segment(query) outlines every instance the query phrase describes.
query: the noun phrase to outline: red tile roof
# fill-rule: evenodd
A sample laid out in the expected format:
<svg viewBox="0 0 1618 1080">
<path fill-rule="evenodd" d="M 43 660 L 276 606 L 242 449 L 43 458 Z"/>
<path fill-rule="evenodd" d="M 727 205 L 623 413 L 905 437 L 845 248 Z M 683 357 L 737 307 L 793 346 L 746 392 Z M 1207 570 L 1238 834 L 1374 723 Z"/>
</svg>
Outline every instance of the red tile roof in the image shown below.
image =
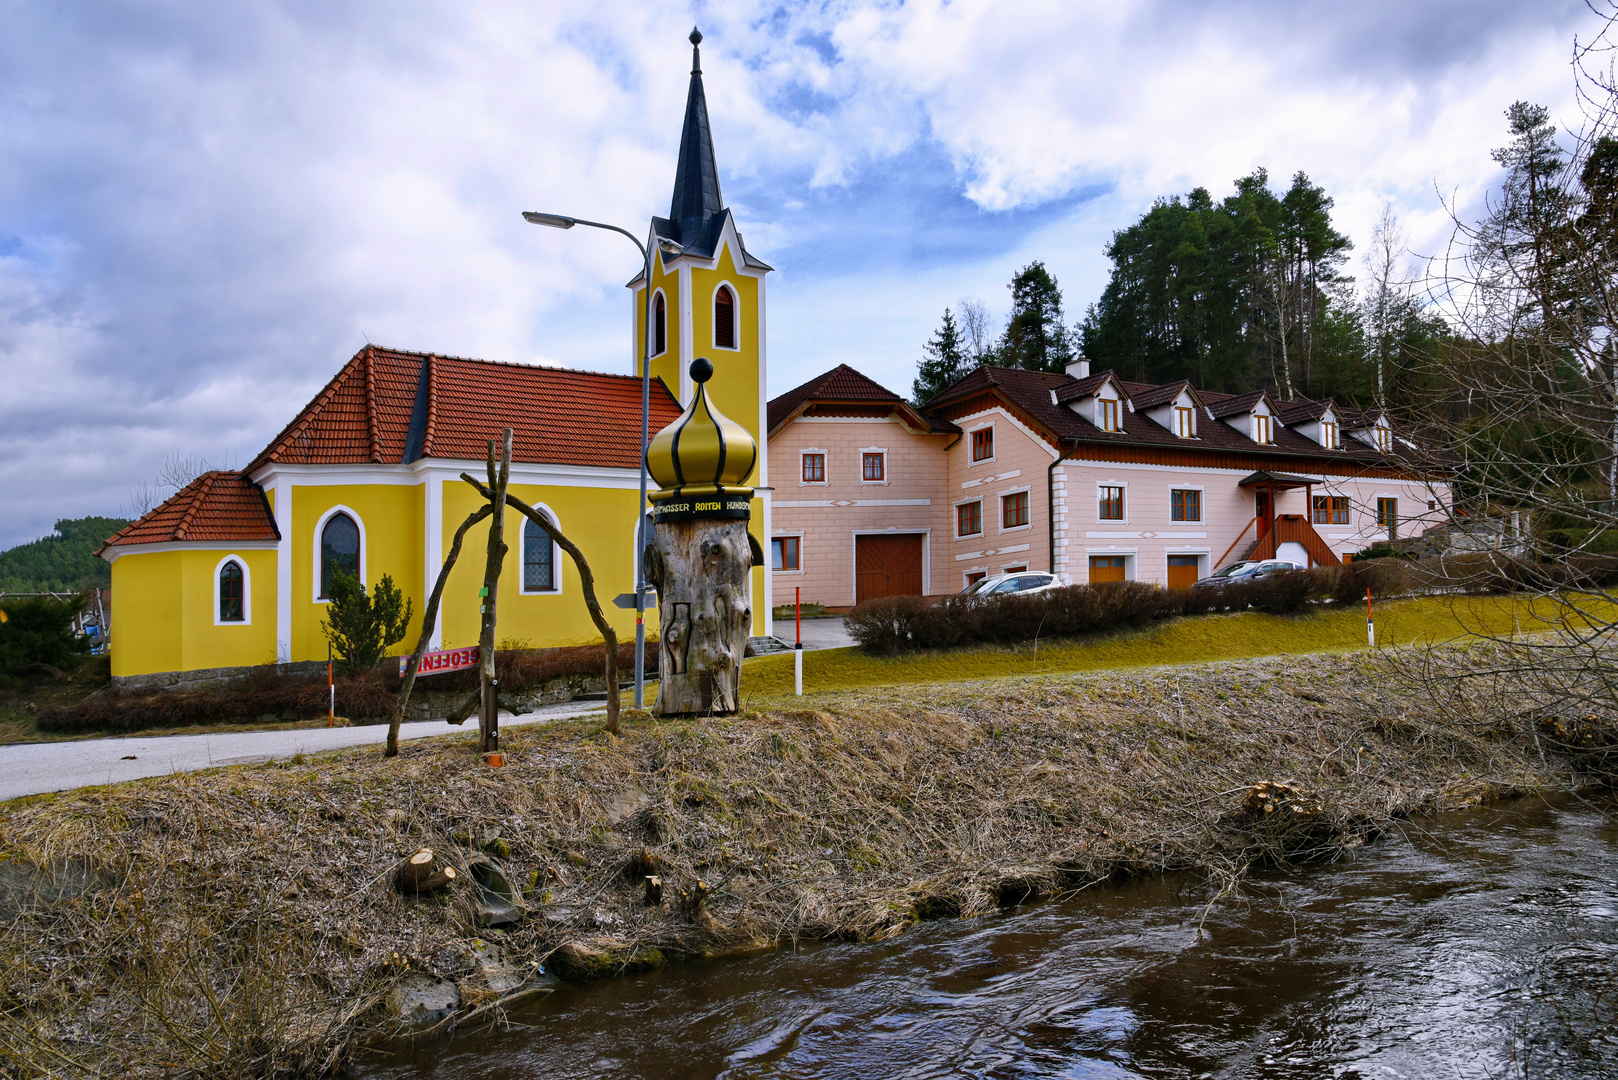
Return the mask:
<svg viewBox="0 0 1618 1080">
<path fill-rule="evenodd" d="M 515 432 L 513 458 L 517 462 L 639 468 L 641 386 L 638 377 L 461 358 L 367 346 L 353 358 L 244 471 L 250 473 L 267 464 L 349 464 L 410 462 L 421 458 L 484 459 L 487 441 L 509 425 Z M 650 421 L 653 434 L 678 417 L 681 407 L 660 380 L 653 381 Z"/>
<path fill-rule="evenodd" d="M 182 541 L 205 542 L 276 541 L 279 536 L 264 494 L 239 471 L 210 471 L 200 476 L 163 503 L 109 538 L 101 550 L 115 546 Z"/>
</svg>

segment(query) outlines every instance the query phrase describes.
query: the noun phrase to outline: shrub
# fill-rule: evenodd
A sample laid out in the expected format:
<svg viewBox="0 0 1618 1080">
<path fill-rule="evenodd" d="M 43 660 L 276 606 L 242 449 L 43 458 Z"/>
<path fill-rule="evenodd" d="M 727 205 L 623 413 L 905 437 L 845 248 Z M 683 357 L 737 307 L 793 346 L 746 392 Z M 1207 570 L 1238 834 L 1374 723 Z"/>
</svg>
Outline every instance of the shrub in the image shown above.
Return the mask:
<svg viewBox="0 0 1618 1080">
<path fill-rule="evenodd" d="M 1263 580 L 1247 583 L 1249 604 L 1254 608 L 1269 614 L 1289 614 L 1297 611 L 1309 601 L 1318 583 L 1306 572 L 1293 570 L 1275 573 Z"/>
<path fill-rule="evenodd" d="M 318 718 L 327 714 L 329 692 L 326 683 L 267 678 L 241 688 L 196 691 L 102 692 L 74 704 L 42 707 L 35 716 L 39 730 L 58 732 L 123 732 L 150 728 L 235 723 L 270 715 L 280 719 Z M 355 719 L 377 719 L 391 714 L 396 695 L 374 675 L 363 678 L 345 678 L 336 682 L 336 713 Z"/>
<path fill-rule="evenodd" d="M 335 575 L 329 607 L 322 629 L 341 661 L 343 670 L 350 674 L 373 669 L 388 647 L 404 639 L 412 613 L 412 604 L 393 583 L 390 575 L 384 573 L 369 597 L 361 581 L 350 575 L 340 572 Z"/>
<path fill-rule="evenodd" d="M 0 603 L 0 672 L 16 677 L 41 664 L 59 668 L 70 665 L 73 658 L 89 651 L 89 640 L 74 632 L 72 625 L 74 619 L 83 608 L 85 599 L 81 596 L 63 600 L 50 597 L 16 597 Z"/>
<path fill-rule="evenodd" d="M 845 624 L 854 640 L 867 651 L 875 654 L 892 655 L 911 646 L 918 616 L 927 608 L 926 600 L 917 596 L 894 596 L 877 598 L 856 605 L 845 619 Z"/>
</svg>

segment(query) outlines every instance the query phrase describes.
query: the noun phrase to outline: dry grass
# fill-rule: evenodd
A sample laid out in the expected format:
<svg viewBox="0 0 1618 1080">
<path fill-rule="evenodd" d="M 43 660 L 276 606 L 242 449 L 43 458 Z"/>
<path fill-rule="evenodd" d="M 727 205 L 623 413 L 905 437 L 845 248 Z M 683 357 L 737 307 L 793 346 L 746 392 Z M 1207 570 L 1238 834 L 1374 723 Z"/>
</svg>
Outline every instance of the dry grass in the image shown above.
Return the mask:
<svg viewBox="0 0 1618 1080">
<path fill-rule="evenodd" d="M 390 1031 L 380 995 L 406 972 L 456 979 L 469 1010 L 499 998 L 467 955 L 478 932 L 466 890 L 423 901 L 400 899 L 385 880 L 396 860 L 423 844 L 463 862 L 479 849 L 499 852 L 515 879 L 532 885 L 530 918 L 498 941 L 512 967 L 586 979 L 684 956 L 763 947 L 789 938 L 883 938 L 926 916 L 975 913 L 1125 873 L 1200 866 L 1234 877 L 1253 860 L 1321 856 L 1373 833 L 1394 815 L 1579 781 L 1563 758 L 1541 754 L 1533 733 L 1554 704 L 1483 682 L 1411 678 L 1408 658 L 1322 656 L 1221 663 L 1105 676 L 1061 675 L 825 695 L 802 707 L 669 723 L 626 717 L 621 740 L 586 722 L 517 728 L 504 735 L 508 767 L 486 769 L 467 735 L 411 743 L 391 762 L 366 749 L 278 765 L 224 769 L 15 801 L 0 809 L 0 867 L 68 865 L 94 880 L 18 912 L 0 909 L 0 1075 L 326 1076 L 361 1042 Z M 1252 810 L 1253 784 L 1286 781 L 1310 809 L 1293 825 Z M 1487 647 L 1438 653 L 1446 671 L 1489 664 Z M 661 874 L 664 902 L 646 907 L 640 877 Z M 1505 717 L 1492 710 L 1502 699 L 1529 711 Z"/>
</svg>

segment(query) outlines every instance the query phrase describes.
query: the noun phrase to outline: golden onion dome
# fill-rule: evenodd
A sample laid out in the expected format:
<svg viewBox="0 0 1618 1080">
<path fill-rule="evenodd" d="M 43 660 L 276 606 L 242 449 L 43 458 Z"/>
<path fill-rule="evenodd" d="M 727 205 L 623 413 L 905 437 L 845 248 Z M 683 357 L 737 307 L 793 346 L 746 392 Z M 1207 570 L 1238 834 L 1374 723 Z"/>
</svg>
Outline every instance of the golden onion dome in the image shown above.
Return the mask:
<svg viewBox="0 0 1618 1080">
<path fill-rule="evenodd" d="M 648 472 L 662 489 L 651 497 L 657 501 L 679 495 L 731 492 L 752 494 L 750 489 L 741 486 L 758 461 L 758 446 L 748 429 L 720 413 L 708 396 L 705 385 L 713 374 L 713 364 L 703 357 L 691 363 L 689 371 L 696 385 L 696 394 L 682 415 L 652 438 L 647 451 Z"/>
</svg>

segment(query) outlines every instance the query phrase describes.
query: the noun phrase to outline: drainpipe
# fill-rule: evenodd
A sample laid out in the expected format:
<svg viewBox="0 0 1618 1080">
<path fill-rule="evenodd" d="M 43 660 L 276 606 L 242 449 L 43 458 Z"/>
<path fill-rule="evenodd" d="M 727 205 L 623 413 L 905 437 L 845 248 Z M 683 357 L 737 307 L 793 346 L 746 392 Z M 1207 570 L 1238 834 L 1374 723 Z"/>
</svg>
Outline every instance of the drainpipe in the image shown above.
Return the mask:
<svg viewBox="0 0 1618 1080">
<path fill-rule="evenodd" d="M 1058 458 L 1051 463 L 1047 470 L 1047 495 L 1049 554 L 1049 566 L 1052 574 L 1056 574 L 1056 551 L 1054 485 L 1054 470 L 1066 460 L 1070 460 L 1080 447 L 1080 443 L 1076 440 L 1063 440 L 1071 442 L 1073 448 L 1065 454 L 1059 452 Z"/>
</svg>

